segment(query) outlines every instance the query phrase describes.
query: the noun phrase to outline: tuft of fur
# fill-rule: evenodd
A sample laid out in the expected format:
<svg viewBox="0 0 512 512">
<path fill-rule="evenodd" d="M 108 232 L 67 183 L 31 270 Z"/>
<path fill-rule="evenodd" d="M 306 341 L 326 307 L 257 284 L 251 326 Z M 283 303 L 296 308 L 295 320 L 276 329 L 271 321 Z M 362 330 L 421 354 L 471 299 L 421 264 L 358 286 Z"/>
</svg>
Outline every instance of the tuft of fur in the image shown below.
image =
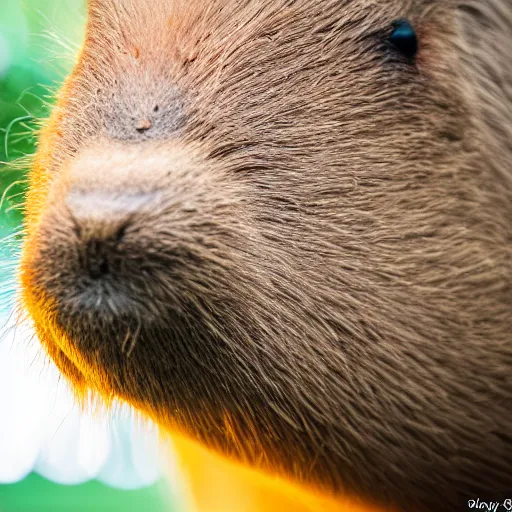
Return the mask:
<svg viewBox="0 0 512 512">
<path fill-rule="evenodd" d="M 91 0 L 85 45 L 42 137 L 31 175 L 22 272 L 23 300 L 46 350 L 80 394 L 90 389 L 110 400 L 114 395 L 130 402 L 157 421 L 243 463 L 336 496 L 350 495 L 405 511 L 457 511 L 461 499 L 512 490 L 512 179 L 512 6 L 508 0 L 237 0 L 193 1 Z M 100 285 L 83 274 L 80 264 L 87 238 L 69 206 L 86 203 L 89 196 L 102 197 L 95 216 L 86 217 L 87 229 L 106 237 L 123 229 L 123 239 L 112 244 L 114 277 Z M 387 42 L 394 19 L 408 18 L 419 33 L 419 52 L 414 64 L 403 58 Z M 119 208 L 111 217 L 104 197 Z"/>
</svg>

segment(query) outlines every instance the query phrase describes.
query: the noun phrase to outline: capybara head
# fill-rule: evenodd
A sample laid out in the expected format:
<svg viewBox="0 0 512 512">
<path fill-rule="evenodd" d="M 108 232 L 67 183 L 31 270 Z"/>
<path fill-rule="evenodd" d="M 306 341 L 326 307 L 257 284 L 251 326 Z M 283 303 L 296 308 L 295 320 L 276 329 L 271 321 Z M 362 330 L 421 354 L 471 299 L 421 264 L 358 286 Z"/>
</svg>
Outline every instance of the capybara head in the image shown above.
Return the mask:
<svg viewBox="0 0 512 512">
<path fill-rule="evenodd" d="M 90 0 L 86 39 L 78 61 L 42 134 L 30 181 L 22 268 L 23 299 L 43 346 L 80 395 L 89 392 L 128 401 L 167 428 L 178 431 L 229 457 L 334 495 L 349 494 L 406 511 L 458 510 L 459 496 L 477 496 L 512 489 L 512 91 L 512 5 L 508 0 L 466 1 L 436 0 Z"/>
</svg>

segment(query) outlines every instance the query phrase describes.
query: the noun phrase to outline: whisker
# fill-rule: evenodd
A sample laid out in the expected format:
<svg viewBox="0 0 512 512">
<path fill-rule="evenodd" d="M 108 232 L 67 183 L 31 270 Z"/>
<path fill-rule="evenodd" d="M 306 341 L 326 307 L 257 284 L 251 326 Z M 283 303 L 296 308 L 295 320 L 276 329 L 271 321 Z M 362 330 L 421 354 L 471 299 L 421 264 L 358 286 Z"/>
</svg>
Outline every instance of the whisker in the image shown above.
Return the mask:
<svg viewBox="0 0 512 512">
<path fill-rule="evenodd" d="M 131 334 L 130 328 L 128 326 L 127 332 L 125 336 L 124 340 L 121 345 L 121 349 L 122 353 L 124 353 L 126 349 L 126 347 L 130 338 Z"/>
<path fill-rule="evenodd" d="M 8 161 L 9 159 L 9 144 L 8 144 L 10 133 L 12 129 L 16 123 L 33 119 L 33 116 L 27 116 L 29 115 L 25 116 L 22 116 L 14 119 L 7 125 L 5 133 L 5 136 L 4 151 Z"/>
<path fill-rule="evenodd" d="M 131 354 L 132 354 L 138 340 L 139 335 L 141 330 L 141 323 L 139 319 L 137 329 L 135 333 L 132 337 L 132 341 L 129 349 L 127 354 L 127 358 L 130 358 Z"/>
<path fill-rule="evenodd" d="M 0 210 L 2 209 L 4 202 L 6 199 L 6 197 L 10 190 L 16 186 L 22 184 L 26 182 L 26 180 L 19 180 L 12 182 L 4 191 L 0 200 Z"/>
</svg>

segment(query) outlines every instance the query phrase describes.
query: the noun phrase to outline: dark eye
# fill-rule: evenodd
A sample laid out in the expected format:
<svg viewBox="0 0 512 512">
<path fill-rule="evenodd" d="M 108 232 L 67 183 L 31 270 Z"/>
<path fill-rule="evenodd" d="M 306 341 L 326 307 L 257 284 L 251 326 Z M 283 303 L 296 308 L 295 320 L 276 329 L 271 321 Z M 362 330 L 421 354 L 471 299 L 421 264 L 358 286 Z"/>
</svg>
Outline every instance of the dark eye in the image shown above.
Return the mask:
<svg viewBox="0 0 512 512">
<path fill-rule="evenodd" d="M 390 36 L 390 41 L 395 47 L 399 51 L 405 56 L 412 60 L 415 57 L 418 51 L 418 40 L 416 32 L 414 28 L 408 20 L 398 20 L 393 23 L 393 31 Z"/>
</svg>

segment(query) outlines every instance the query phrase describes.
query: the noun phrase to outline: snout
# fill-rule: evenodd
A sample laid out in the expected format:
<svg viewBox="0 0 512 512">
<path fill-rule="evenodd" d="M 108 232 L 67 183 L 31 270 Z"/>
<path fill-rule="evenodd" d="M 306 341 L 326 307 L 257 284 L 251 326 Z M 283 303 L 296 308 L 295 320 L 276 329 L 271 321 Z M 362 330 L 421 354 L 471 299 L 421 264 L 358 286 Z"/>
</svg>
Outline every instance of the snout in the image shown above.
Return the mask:
<svg viewBox="0 0 512 512">
<path fill-rule="evenodd" d="M 71 193 L 66 200 L 48 210 L 41 222 L 37 244 L 38 249 L 31 261 L 33 288 L 41 293 L 45 301 L 52 304 L 55 312 L 63 325 L 75 324 L 77 332 L 82 330 L 84 334 L 91 323 L 122 326 L 131 318 L 148 317 L 149 312 L 158 304 L 158 294 L 151 291 L 151 285 L 156 287 L 159 280 L 163 280 L 162 273 L 158 268 L 165 257 L 154 250 L 139 237 L 144 231 L 149 238 L 152 228 L 148 208 L 154 199 L 153 195 L 141 196 L 122 195 L 100 197 L 95 194 Z"/>
<path fill-rule="evenodd" d="M 187 292 L 187 281 L 201 281 L 206 267 L 210 270 L 209 256 L 228 234 L 226 203 L 229 190 L 212 171 L 204 168 L 193 151 L 169 143 L 159 146 L 120 143 L 87 148 L 57 174 L 50 186 L 47 199 L 37 226 L 30 233 L 25 248 L 24 271 L 31 278 L 25 285 L 41 296 L 43 302 L 50 303 L 62 325 L 74 325 L 77 331 L 83 331 L 91 324 L 117 325 L 121 329 L 135 320 L 147 322 L 167 316 L 169 308 L 178 309 Z"/>
</svg>

